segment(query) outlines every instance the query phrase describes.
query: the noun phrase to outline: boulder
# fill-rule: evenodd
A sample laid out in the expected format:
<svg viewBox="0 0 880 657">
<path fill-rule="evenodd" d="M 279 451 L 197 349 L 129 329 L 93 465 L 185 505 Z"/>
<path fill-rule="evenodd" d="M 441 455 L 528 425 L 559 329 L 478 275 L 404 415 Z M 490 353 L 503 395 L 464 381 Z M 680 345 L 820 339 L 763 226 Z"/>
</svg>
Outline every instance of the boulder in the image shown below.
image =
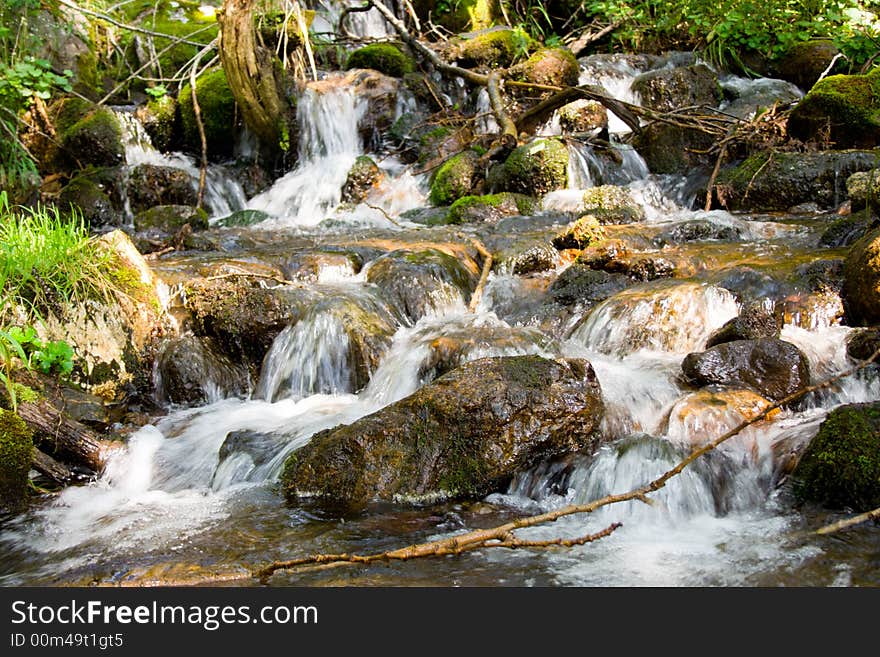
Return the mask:
<svg viewBox="0 0 880 657">
<path fill-rule="evenodd" d="M 61 191 L 57 201 L 57 205 L 63 213 L 68 213 L 72 209 L 80 214 L 91 229 L 96 231 L 103 227 L 119 227 L 124 221 L 124 213 L 116 207 L 106 187 L 89 175 L 81 175 L 72 179 Z"/>
<path fill-rule="evenodd" d="M 878 224 L 876 218 L 864 210 L 861 210 L 840 218 L 832 222 L 821 235 L 819 241 L 819 246 L 831 248 L 847 247 L 852 245 Z"/>
<path fill-rule="evenodd" d="M 880 347 L 880 329 L 877 328 L 856 329 L 847 337 L 846 344 L 846 352 L 848 357 L 857 361 L 868 360 Z"/>
<path fill-rule="evenodd" d="M 327 504 L 351 510 L 361 509 L 373 501 L 428 503 L 449 499 L 478 498 L 502 489 L 517 472 L 550 458 L 577 451 L 594 449 L 600 444 L 599 427 L 604 411 L 600 388 L 589 362 L 577 359 L 553 361 L 536 356 L 515 356 L 473 360 L 428 384 L 411 395 L 349 425 L 321 431 L 287 459 L 281 478 L 284 494 L 290 502 L 302 497 L 315 497 Z"/>
<path fill-rule="evenodd" d="M 154 147 L 161 152 L 167 152 L 171 150 L 181 130 L 180 117 L 177 101 L 168 94 L 155 99 L 151 99 L 145 104 L 138 107 L 135 111 L 135 116 L 140 122 Z"/>
<path fill-rule="evenodd" d="M 623 273 L 609 273 L 604 271 L 592 269 L 581 263 L 575 262 L 559 275 L 548 288 L 548 295 L 556 302 L 564 306 L 579 304 L 585 308 L 589 308 L 632 285 L 633 281 Z"/>
<path fill-rule="evenodd" d="M 501 192 L 496 194 L 477 196 L 470 195 L 461 197 L 450 206 L 443 223 L 452 224 L 475 223 L 496 223 L 503 218 L 521 215 L 529 215 L 536 211 L 538 204 L 536 199 L 523 194 L 507 192 Z"/>
<path fill-rule="evenodd" d="M 595 216 L 588 214 L 569 224 L 553 237 L 552 243 L 558 250 L 573 249 L 583 249 L 604 238 L 605 232 Z"/>
<path fill-rule="evenodd" d="M 876 213 L 880 199 L 880 175 L 874 168 L 873 170 L 856 172 L 847 178 L 846 185 L 847 194 L 850 201 L 851 210 L 854 212 L 864 209 L 870 205 Z"/>
<path fill-rule="evenodd" d="M 460 198 L 469 195 L 478 181 L 478 174 L 477 165 L 479 157 L 473 150 L 467 150 L 453 156 L 444 162 L 436 171 L 432 179 L 429 197 L 430 202 L 435 205 L 449 205 Z"/>
<path fill-rule="evenodd" d="M 208 228 L 208 216 L 206 210 L 190 205 L 156 205 L 136 214 L 134 218 L 134 227 L 137 232 L 153 229 L 170 235 L 175 233 L 188 223 L 193 230 L 204 230 Z"/>
<path fill-rule="evenodd" d="M 454 56 L 459 66 L 466 68 L 486 67 L 490 69 L 506 68 L 513 64 L 515 60 L 530 44 L 518 33 L 509 27 L 486 29 L 471 35 L 457 44 Z"/>
<path fill-rule="evenodd" d="M 753 340 L 737 340 L 716 345 L 702 352 L 689 353 L 682 362 L 682 371 L 688 381 L 699 386 L 715 384 L 726 385 L 744 385 L 775 402 L 810 384 L 810 372 L 808 358 L 798 347 L 789 342 L 778 339 L 764 338 Z"/>
<path fill-rule="evenodd" d="M 567 184 L 568 150 L 561 140 L 553 138 L 539 138 L 515 149 L 505 161 L 499 173 L 498 188 L 491 191 L 509 191 L 537 197 L 540 197 L 551 191 L 565 188 Z"/>
<path fill-rule="evenodd" d="M 125 155 L 120 124 L 114 113 L 107 108 L 95 106 L 83 116 L 59 134 L 64 160 L 77 169 L 90 166 L 99 167 L 113 167 L 124 163 Z"/>
<path fill-rule="evenodd" d="M 200 75 L 196 81 L 196 94 L 206 141 L 208 157 L 213 161 L 221 161 L 232 156 L 236 138 L 237 115 L 235 99 L 223 69 L 217 68 Z M 188 152 L 201 154 L 201 139 L 195 115 L 191 86 L 187 83 L 179 90 L 178 99 L 183 136 Z"/>
<path fill-rule="evenodd" d="M 728 321 L 708 337 L 705 347 L 708 349 L 719 344 L 741 340 L 755 340 L 765 338 L 779 338 L 782 329 L 773 313 L 760 304 L 750 304 L 743 309 L 738 316 Z"/>
<path fill-rule="evenodd" d="M 715 143 L 715 137 L 702 131 L 659 122 L 653 122 L 642 129 L 632 140 L 633 146 L 643 158 L 650 172 L 657 174 L 678 174 L 696 169 L 710 169 L 716 159 L 710 152 Z"/>
<path fill-rule="evenodd" d="M 835 75 L 827 77 L 816 83 L 792 111 L 787 122 L 788 135 L 806 142 L 828 143 L 830 147 L 837 149 L 872 148 L 880 144 L 880 68 L 876 68 L 866 75 Z"/>
<path fill-rule="evenodd" d="M 362 155 L 357 157 L 355 163 L 350 170 L 343 186 L 341 200 L 346 203 L 358 204 L 364 201 L 369 194 L 370 190 L 379 184 L 385 175 L 372 158 Z"/>
<path fill-rule="evenodd" d="M 199 338 L 190 333 L 167 341 L 163 346 L 157 358 L 157 370 L 160 382 L 157 386 L 157 398 L 162 402 L 174 404 L 197 405 L 232 396 L 240 396 L 247 393 L 250 373 L 244 363 L 230 358 L 220 350 L 215 340 L 208 338 Z"/>
<path fill-rule="evenodd" d="M 774 77 L 789 81 L 805 91 L 812 88 L 840 52 L 831 40 L 825 39 L 813 39 L 793 44 L 773 62 L 770 73 Z M 837 68 L 845 68 L 843 61 L 838 61 Z"/>
<path fill-rule="evenodd" d="M 140 164 L 132 169 L 129 175 L 128 186 L 128 194 L 131 210 L 135 215 L 161 205 L 196 206 L 198 199 L 197 190 L 191 177 L 186 171 L 173 167 L 148 164 Z"/>
<path fill-rule="evenodd" d="M 847 320 L 852 326 L 880 324 L 880 228 L 874 228 L 852 245 L 844 263 L 844 281 L 841 293 Z"/>
<path fill-rule="evenodd" d="M 880 402 L 840 405 L 831 411 L 822 423 L 816 436 L 811 440 L 794 469 L 791 476 L 793 494 L 799 501 L 814 503 L 832 509 L 858 513 L 880 507 Z"/>
<path fill-rule="evenodd" d="M 656 69 L 639 75 L 632 81 L 631 90 L 640 97 L 642 106 L 661 112 L 667 112 L 697 105 L 716 107 L 721 102 L 723 94 L 717 78 L 710 68 L 702 63 L 690 66 Z"/>
<path fill-rule="evenodd" d="M 584 190 L 582 212 L 594 216 L 602 225 L 613 224 L 626 224 L 644 221 L 646 217 L 645 211 L 634 199 L 629 191 L 625 188 L 613 185 L 600 185 Z"/>
<path fill-rule="evenodd" d="M 580 68 L 577 59 L 571 51 L 563 47 L 545 47 L 537 50 L 525 61 L 510 67 L 508 74 L 512 80 L 550 86 L 561 87 L 577 86 L 579 80 Z M 508 92 L 515 96 L 531 98 L 541 94 L 536 94 L 534 89 L 525 89 L 517 87 L 508 87 Z M 544 96 L 551 92 L 543 92 Z"/>
<path fill-rule="evenodd" d="M 401 78 L 406 74 L 414 71 L 415 66 L 412 58 L 395 45 L 390 43 L 372 43 L 357 49 L 349 54 L 346 64 L 346 69 L 373 69 L 391 77 Z"/>
</svg>

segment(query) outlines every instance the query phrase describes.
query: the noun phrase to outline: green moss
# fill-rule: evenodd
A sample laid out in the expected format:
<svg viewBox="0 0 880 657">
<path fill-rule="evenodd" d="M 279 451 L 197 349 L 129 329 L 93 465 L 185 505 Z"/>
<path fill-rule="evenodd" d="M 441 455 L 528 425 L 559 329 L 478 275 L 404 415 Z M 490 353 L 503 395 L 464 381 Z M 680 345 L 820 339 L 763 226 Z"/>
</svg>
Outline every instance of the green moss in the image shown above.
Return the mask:
<svg viewBox="0 0 880 657">
<path fill-rule="evenodd" d="M 592 215 L 602 224 L 625 224 L 643 221 L 646 215 L 642 207 L 637 204 L 626 189 L 613 185 L 601 185 L 585 190 L 583 196 L 583 211 Z"/>
<path fill-rule="evenodd" d="M 27 490 L 28 474 L 32 459 L 33 451 L 32 434 L 23 420 L 13 412 L 5 410 L 0 410 L 0 508 L 14 508 L 19 505 Z"/>
<path fill-rule="evenodd" d="M 236 115 L 235 100 L 223 69 L 219 68 L 203 74 L 196 80 L 196 91 L 209 154 L 214 159 L 232 156 L 235 139 L 235 125 Z M 191 86 L 187 84 L 181 90 L 178 97 L 184 139 L 189 149 L 195 152 L 201 152 L 201 144 L 193 106 Z"/>
<path fill-rule="evenodd" d="M 97 107 L 64 131 L 62 138 L 62 147 L 69 157 L 80 165 L 109 166 L 119 165 L 124 159 L 124 149 L 121 138 L 121 126 L 112 111 L 103 107 Z"/>
<path fill-rule="evenodd" d="M 376 70 L 389 76 L 401 78 L 406 74 L 414 71 L 415 67 L 413 61 L 396 46 L 389 43 L 373 43 L 352 52 L 346 63 L 346 70 L 358 68 Z"/>
<path fill-rule="evenodd" d="M 585 215 L 566 227 L 555 236 L 552 241 L 553 245 L 558 249 L 582 249 L 601 240 L 605 237 L 605 233 L 598 219 L 592 215 Z"/>
<path fill-rule="evenodd" d="M 480 196 L 471 195 L 463 197 L 457 200 L 450 206 L 448 214 L 444 223 L 455 224 L 467 223 L 473 216 L 483 210 L 487 214 L 494 214 L 490 211 L 495 210 L 497 215 L 499 210 L 506 214 L 514 214 L 529 215 L 534 213 L 538 207 L 536 199 L 525 195 L 507 192 Z"/>
<path fill-rule="evenodd" d="M 736 188 L 743 188 L 751 182 L 759 170 L 766 165 L 771 156 L 771 152 L 763 151 L 752 155 L 738 165 L 721 171 L 717 178 L 717 185 L 728 184 Z"/>
<path fill-rule="evenodd" d="M 860 511 L 880 507 L 880 401 L 866 404 L 852 404 L 839 407 L 831 411 L 800 459 L 792 475 L 794 493 L 799 500 L 817 503 L 830 508 Z"/>
<path fill-rule="evenodd" d="M 447 205 L 468 194 L 475 184 L 476 166 L 478 156 L 474 151 L 468 150 L 451 157 L 438 168 L 433 178 L 429 198 L 430 202 L 434 205 Z"/>
<path fill-rule="evenodd" d="M 567 183 L 568 149 L 559 139 L 545 138 L 532 141 L 515 149 L 508 157 L 503 166 L 500 178 L 505 191 L 516 192 L 539 197 L 553 190 L 565 188 Z"/>
<path fill-rule="evenodd" d="M 880 67 L 866 75 L 833 75 L 819 81 L 797 105 L 792 111 L 788 124 L 789 134 L 806 141 L 817 140 L 826 137 L 838 148 L 873 146 L 880 140 Z"/>
<path fill-rule="evenodd" d="M 503 29 L 484 32 L 462 42 L 458 50 L 458 62 L 461 66 L 468 67 L 484 66 L 494 68 L 505 68 L 511 65 L 522 53 L 527 52 L 529 48 L 534 46 L 534 42 L 523 42 L 523 37 L 517 32 L 511 29 Z"/>
<path fill-rule="evenodd" d="M 167 151 L 171 148 L 178 125 L 179 117 L 177 103 L 173 97 L 166 95 L 159 98 L 148 101 L 147 106 L 147 119 L 143 121 L 144 127 L 149 135 L 153 145 L 160 151 Z"/>
</svg>

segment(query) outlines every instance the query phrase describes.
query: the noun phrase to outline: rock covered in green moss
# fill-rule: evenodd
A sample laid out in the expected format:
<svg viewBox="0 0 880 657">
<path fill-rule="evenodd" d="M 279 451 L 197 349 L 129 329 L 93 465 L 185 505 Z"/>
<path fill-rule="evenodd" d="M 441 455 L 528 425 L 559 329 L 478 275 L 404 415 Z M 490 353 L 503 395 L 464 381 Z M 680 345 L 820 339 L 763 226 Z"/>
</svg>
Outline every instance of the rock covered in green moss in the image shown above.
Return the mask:
<svg viewBox="0 0 880 657">
<path fill-rule="evenodd" d="M 537 200 L 527 195 L 508 192 L 502 192 L 497 194 L 464 196 L 455 201 L 450 207 L 446 219 L 446 223 L 454 224 L 473 223 L 494 223 L 504 217 L 510 216 L 534 214 L 538 207 Z"/>
<path fill-rule="evenodd" d="M 833 209 L 842 199 L 844 181 L 855 172 L 872 170 L 877 164 L 877 152 L 869 150 L 831 150 L 811 152 L 794 152 L 766 151 L 753 154 L 737 166 L 722 170 L 716 179 L 715 192 L 720 205 L 730 211 L 784 211 L 803 203 L 815 203 L 821 209 Z"/>
<path fill-rule="evenodd" d="M 160 205 L 177 205 L 194 206 L 197 202 L 197 191 L 194 186 L 194 182 L 187 172 L 179 168 L 149 164 L 140 164 L 130 171 L 128 183 L 128 196 L 132 212 L 138 214 Z"/>
<path fill-rule="evenodd" d="M 564 105 L 558 111 L 560 126 L 564 133 L 601 133 L 608 129 L 608 113 L 605 107 L 597 101 L 582 99 Z"/>
<path fill-rule="evenodd" d="M 528 52 L 534 45 L 530 38 L 519 32 L 507 27 L 497 27 L 481 31 L 469 36 L 458 45 L 456 58 L 459 65 L 466 68 L 487 67 L 492 69 L 509 67 L 517 58 Z"/>
<path fill-rule="evenodd" d="M 202 74 L 196 81 L 196 94 L 199 104 L 201 120 L 203 124 L 209 157 L 215 161 L 231 156 L 236 139 L 236 115 L 235 100 L 222 67 Z M 189 152 L 201 153 L 201 141 L 195 116 L 191 87 L 188 83 L 179 92 L 178 99 L 183 136 Z"/>
<path fill-rule="evenodd" d="M 405 398 L 347 426 L 322 431 L 287 459 L 281 479 L 285 495 L 291 501 L 310 495 L 330 505 L 359 510 L 374 500 L 418 504 L 449 499 L 479 498 L 502 488 L 515 473 L 548 458 L 599 446 L 599 426 L 604 410 L 600 387 L 590 364 L 580 359 L 550 360 L 535 355 L 476 359 L 448 373 Z"/>
<path fill-rule="evenodd" d="M 850 246 L 864 236 L 869 229 L 873 227 L 875 219 L 865 208 L 849 215 L 835 220 L 827 227 L 820 237 L 818 246 L 833 248 Z"/>
<path fill-rule="evenodd" d="M 120 124 L 113 112 L 105 107 L 95 107 L 61 133 L 61 146 L 67 158 L 74 166 L 83 167 L 90 165 L 97 167 L 110 167 L 124 164 L 125 152 L 122 140 L 122 133 Z"/>
<path fill-rule="evenodd" d="M 134 218 L 134 226 L 136 231 L 155 229 L 167 233 L 174 233 L 188 223 L 193 230 L 203 230 L 208 228 L 208 215 L 204 209 L 189 205 L 171 205 L 155 206 L 136 214 Z"/>
<path fill-rule="evenodd" d="M 810 442 L 797 464 L 792 474 L 793 491 L 798 500 L 819 504 L 828 508 L 861 512 L 880 506 L 880 402 L 843 405 L 833 409 L 822 423 L 818 433 Z"/>
<path fill-rule="evenodd" d="M 856 172 L 847 178 L 846 183 L 847 194 L 851 204 L 851 210 L 855 212 L 870 206 L 876 213 L 880 205 L 880 174 L 874 168 L 873 170 Z"/>
<path fill-rule="evenodd" d="M 815 141 L 822 142 L 826 139 L 835 149 L 858 148 L 872 148 L 880 144 L 880 66 L 866 75 L 834 75 L 817 82 L 791 112 L 787 124 L 788 135 L 804 141 Z"/>
<path fill-rule="evenodd" d="M 150 138 L 152 145 L 158 150 L 163 152 L 172 151 L 180 129 L 180 118 L 177 101 L 169 94 L 156 99 L 151 99 L 145 104 L 140 106 L 135 112 L 136 116 L 141 123 Z"/>
<path fill-rule="evenodd" d="M 61 191 L 59 195 L 57 204 L 62 212 L 66 213 L 72 210 L 79 213 L 91 228 L 97 228 L 105 226 L 118 226 L 122 224 L 124 219 L 123 213 L 117 209 L 105 187 L 91 176 L 83 174 L 76 177 L 69 181 Z"/>
<path fill-rule="evenodd" d="M 448 205 L 460 198 L 470 193 L 477 181 L 477 164 L 479 157 L 474 150 L 466 150 L 451 157 L 438 168 L 433 176 L 429 198 L 430 202 L 435 205 Z"/>
<path fill-rule="evenodd" d="M 27 492 L 28 476 L 32 459 L 33 449 L 32 435 L 26 424 L 18 415 L 11 411 L 0 409 L 0 509 L 11 510 L 19 506 Z"/>
<path fill-rule="evenodd" d="M 588 214 L 579 218 L 575 221 L 569 224 L 553 237 L 552 243 L 558 250 L 571 249 L 583 249 L 590 245 L 604 238 L 604 231 L 598 219 L 593 215 Z"/>
<path fill-rule="evenodd" d="M 561 87 L 574 86 L 578 84 L 580 69 L 577 59 L 571 51 L 563 47 L 542 48 L 533 53 L 527 60 L 510 68 L 509 73 L 511 79 L 522 82 Z M 517 95 L 535 95 L 535 90 L 523 90 L 511 91 Z"/>
<path fill-rule="evenodd" d="M 613 224 L 626 224 L 644 221 L 646 217 L 645 211 L 635 200 L 630 192 L 625 188 L 614 185 L 601 185 L 588 188 L 583 192 L 583 205 L 581 211 L 594 216 L 602 225 Z"/>
<path fill-rule="evenodd" d="M 551 191 L 565 188 L 567 184 L 568 150 L 561 140 L 553 138 L 539 138 L 516 148 L 505 161 L 500 171 L 498 183 L 501 187 L 500 191 L 514 192 L 536 197 L 540 197 Z"/>
<path fill-rule="evenodd" d="M 415 68 L 412 58 L 395 45 L 391 43 L 372 43 L 354 51 L 350 54 L 346 63 L 346 70 L 363 68 L 372 69 L 393 77 L 402 78 L 408 73 L 412 73 Z"/>
</svg>

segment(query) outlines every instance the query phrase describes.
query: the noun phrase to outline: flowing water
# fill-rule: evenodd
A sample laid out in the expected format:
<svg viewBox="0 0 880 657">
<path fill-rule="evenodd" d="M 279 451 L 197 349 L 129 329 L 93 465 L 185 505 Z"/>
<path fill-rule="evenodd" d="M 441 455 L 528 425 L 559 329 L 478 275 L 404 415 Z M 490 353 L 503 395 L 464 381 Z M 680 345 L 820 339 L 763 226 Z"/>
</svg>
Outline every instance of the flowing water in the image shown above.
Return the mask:
<svg viewBox="0 0 880 657">
<path fill-rule="evenodd" d="M 785 306 L 788 320 L 781 336 L 806 352 L 815 380 L 848 367 L 843 345 L 849 329 L 840 325 L 836 307 L 804 304 L 790 311 L 791 296 L 780 291 L 778 269 L 830 256 L 815 246 L 821 222 L 817 217 L 736 215 L 692 211 L 693 187 L 685 177 L 651 176 L 636 152 L 621 145 L 623 163 L 611 168 L 586 145 L 571 148 L 571 187 L 544 198 L 545 222 L 503 223 L 505 231 L 550 235 L 565 223 L 582 187 L 610 183 L 626 186 L 646 211 L 647 222 L 617 228 L 651 253 L 694 263 L 692 276 L 637 284 L 591 307 L 574 306 L 556 316 L 547 314 L 547 284 L 564 268 L 529 276 L 493 272 L 476 311 L 468 310 L 465 296 L 449 286 L 433 286 L 435 294 L 417 319 L 405 316 L 370 283 L 371 257 L 362 268 L 336 264 L 323 268 L 310 286 L 315 299 L 300 319 L 277 334 L 251 395 L 220 399 L 195 407 L 175 407 L 134 433 L 95 483 L 67 489 L 1 526 L 0 584 L 56 584 L 255 583 L 248 571 L 272 561 L 323 552 L 379 552 L 637 488 L 673 467 L 688 452 L 743 420 L 735 405 L 721 407 L 682 382 L 681 361 L 689 352 L 701 350 L 711 332 L 733 317 L 750 294 L 764 296 L 767 307 Z M 801 586 L 876 585 L 876 530 L 867 526 L 839 537 L 816 538 L 807 531 L 836 516 L 792 511 L 778 482 L 773 448 L 808 441 L 834 405 L 880 399 L 880 382 L 862 374 L 754 426 L 684 470 L 653 497 L 654 505 L 631 501 L 521 532 L 524 538 L 575 537 L 623 522 L 609 538 L 577 548 L 536 551 L 484 550 L 459 557 L 301 574 L 278 573 L 271 583 L 323 585 Z M 606 406 L 602 429 L 610 440 L 594 454 L 547 462 L 516 475 L 508 488 L 479 501 L 410 507 L 380 504 L 354 516 L 340 517 L 308 502 L 288 507 L 276 487 L 284 460 L 320 430 L 356 420 L 414 392 L 436 375 L 437 343 L 444 341 L 467 343 L 460 360 L 519 354 L 586 358 L 594 365 Z M 230 242 L 293 249 L 304 234 L 318 246 L 425 243 L 493 236 L 491 226 L 426 229 L 399 218 L 404 210 L 425 205 L 425 182 L 391 159 L 383 161 L 389 183 L 361 208 L 340 208 L 340 189 L 355 158 L 366 151 L 356 128 L 364 106 L 350 91 L 329 84 L 307 88 L 298 104 L 302 131 L 299 166 L 245 205 L 270 213 L 268 221 L 237 234 Z M 362 388 L 354 384 L 359 329 L 351 323 L 351 308 L 392 329 Z M 656 237 L 695 219 L 737 230 L 737 240 L 660 248 Z M 627 100 L 633 68 L 616 61 L 601 74 L 586 64 L 581 81 L 598 80 Z M 215 213 L 245 203 L 217 200 Z M 228 199 L 218 182 L 211 192 Z"/>
</svg>

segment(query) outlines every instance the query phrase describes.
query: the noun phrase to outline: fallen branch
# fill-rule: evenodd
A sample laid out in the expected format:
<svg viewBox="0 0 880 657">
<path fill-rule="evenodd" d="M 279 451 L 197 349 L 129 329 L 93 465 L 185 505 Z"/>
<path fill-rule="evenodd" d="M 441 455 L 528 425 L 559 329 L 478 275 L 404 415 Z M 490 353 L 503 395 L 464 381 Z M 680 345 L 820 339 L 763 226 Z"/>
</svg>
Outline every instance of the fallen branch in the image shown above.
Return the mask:
<svg viewBox="0 0 880 657">
<path fill-rule="evenodd" d="M 478 306 L 480 301 L 493 264 L 493 255 L 478 239 L 471 239 L 472 243 L 477 250 L 484 258 L 482 268 L 481 275 L 477 285 L 471 297 L 468 308 L 469 312 L 475 312 Z"/>
<path fill-rule="evenodd" d="M 453 555 L 484 548 L 509 547 L 513 534 L 517 530 L 549 523 L 570 515 L 590 513 L 602 507 L 621 502 L 637 500 L 649 504 L 653 502 L 646 496 L 663 488 L 669 480 L 681 473 L 685 468 L 699 458 L 737 435 L 746 428 L 764 419 L 775 410 L 793 403 L 812 393 L 829 387 L 841 380 L 867 367 L 880 356 L 879 348 L 870 357 L 851 368 L 814 385 L 803 388 L 775 402 L 717 438 L 694 450 L 678 464 L 647 484 L 625 493 L 605 496 L 585 504 L 571 505 L 540 514 L 520 518 L 492 528 L 471 531 L 437 540 L 370 555 L 344 554 L 319 554 L 286 561 L 277 561 L 255 571 L 252 575 L 265 584 L 276 571 L 303 567 L 324 566 L 330 567 L 353 564 L 368 564 L 381 561 L 403 561 L 417 558 Z M 554 541 L 534 542 L 523 541 L 521 547 L 544 547 L 550 545 L 565 545 L 567 538 Z M 616 523 L 595 535 L 592 540 L 608 535 L 621 525 Z"/>
<path fill-rule="evenodd" d="M 828 535 L 866 522 L 872 520 L 880 520 L 880 508 L 875 509 L 848 519 L 843 520 L 819 528 L 815 533 L 821 535 Z"/>
</svg>

